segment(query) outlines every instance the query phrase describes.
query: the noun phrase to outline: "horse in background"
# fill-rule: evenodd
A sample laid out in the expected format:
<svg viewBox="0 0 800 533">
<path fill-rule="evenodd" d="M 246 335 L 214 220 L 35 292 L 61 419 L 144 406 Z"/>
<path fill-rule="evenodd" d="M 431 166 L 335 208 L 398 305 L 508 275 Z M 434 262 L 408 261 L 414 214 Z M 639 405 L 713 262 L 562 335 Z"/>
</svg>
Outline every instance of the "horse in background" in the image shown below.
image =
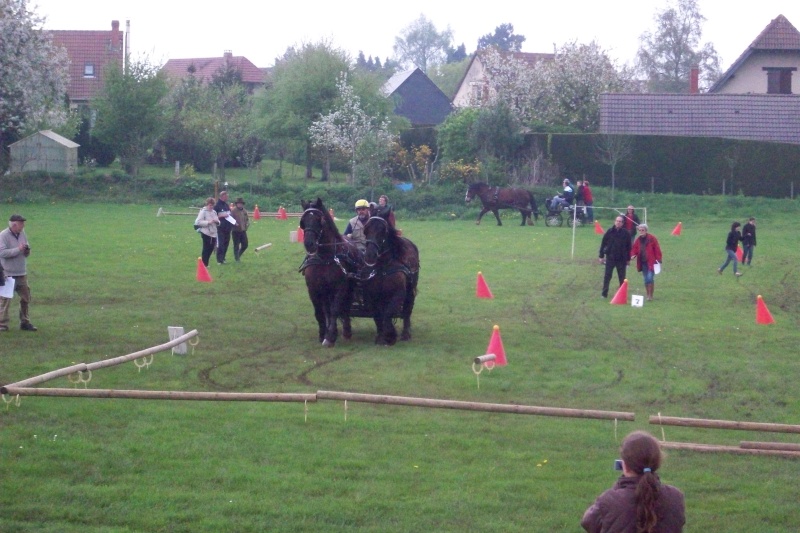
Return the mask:
<svg viewBox="0 0 800 533">
<path fill-rule="evenodd" d="M 319 339 L 323 346 L 333 347 L 338 337 L 337 319 L 341 318 L 343 322 L 343 338 L 350 339 L 352 334 L 349 314 L 352 301 L 356 275 L 362 263 L 361 256 L 356 246 L 341 235 L 329 212 L 318 197 L 315 203 L 300 201 L 304 211 L 300 219 L 300 226 L 304 231 L 304 246 L 307 254 L 299 270 L 304 275 L 309 296 L 314 308 L 314 312 L 319 328 Z"/>
<path fill-rule="evenodd" d="M 366 238 L 365 265 L 360 274 L 361 289 L 365 303 L 372 311 L 377 331 L 375 343 L 390 346 L 397 342 L 397 332 L 392 319 L 399 316 L 404 321 L 400 340 L 411 340 L 411 316 L 415 301 L 420 265 L 418 248 L 413 242 L 406 238 L 399 236 L 394 227 L 381 217 L 371 217 L 364 226 L 364 233 Z"/>
<path fill-rule="evenodd" d="M 519 210 L 522 216 L 522 225 L 532 225 L 531 212 L 538 221 L 539 213 L 535 199 L 529 191 L 519 188 L 508 188 L 494 187 L 482 182 L 478 182 L 469 185 L 465 198 L 465 203 L 470 203 L 476 196 L 480 198 L 483 205 L 482 209 L 477 218 L 476 224 L 480 224 L 482 216 L 491 210 L 496 218 L 498 225 L 503 226 L 497 210 L 508 208 Z"/>
</svg>

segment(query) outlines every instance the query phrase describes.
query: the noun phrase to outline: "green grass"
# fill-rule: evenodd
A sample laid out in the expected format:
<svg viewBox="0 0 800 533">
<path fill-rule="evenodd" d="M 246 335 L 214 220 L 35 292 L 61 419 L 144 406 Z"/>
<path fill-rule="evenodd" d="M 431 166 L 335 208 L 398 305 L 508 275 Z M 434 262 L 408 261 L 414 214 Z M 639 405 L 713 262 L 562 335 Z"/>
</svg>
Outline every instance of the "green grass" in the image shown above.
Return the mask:
<svg viewBox="0 0 800 533">
<path fill-rule="evenodd" d="M 331 350 L 320 347 L 303 279 L 297 272 L 304 252 L 287 238 L 297 221 L 260 220 L 250 231 L 251 248 L 239 264 L 211 265 L 212 284 L 194 281 L 201 240 L 191 229 L 191 216 L 155 217 L 158 206 L 56 204 L 23 206 L 33 251 L 29 261 L 33 321 L 41 330 L 32 334 L 16 330 L 17 300 L 12 303 L 12 331 L 0 335 L 0 383 L 6 384 L 79 362 L 91 363 L 167 342 L 167 325 L 199 330 L 199 343 L 186 357 L 159 353 L 150 367 L 140 371 L 131 363 L 94 372 L 89 388 L 248 392 L 310 392 L 330 390 L 475 401 L 635 412 L 632 423 L 360 404 L 325 401 L 303 404 L 183 402 L 25 397 L 0 413 L 1 527 L 2 531 L 408 531 L 577 531 L 583 510 L 616 478 L 612 466 L 621 437 L 643 427 L 661 438 L 661 429 L 646 422 L 654 414 L 800 424 L 800 405 L 796 393 L 800 254 L 791 239 L 796 221 L 794 202 L 758 200 L 743 209 L 718 200 L 667 196 L 640 199 L 648 207 L 651 230 L 663 244 L 665 272 L 656 279 L 655 301 L 640 309 L 612 305 L 599 297 L 602 271 L 596 260 L 599 238 L 590 227 L 577 230 L 574 259 L 568 228 L 520 227 L 510 212 L 501 228 L 488 219 L 474 226 L 475 210 L 454 221 L 399 220 L 399 227 L 420 247 L 422 268 L 411 342 L 386 349 L 375 346 L 372 320 L 354 319 L 354 337 Z M 687 531 L 778 532 L 796 530 L 798 460 L 671 451 L 661 474 L 664 481 L 679 486 L 687 495 Z M 758 216 L 759 240 L 753 265 L 741 279 L 716 275 L 731 219 Z M 798 441 L 795 435 L 664 427 L 667 440 L 735 445 L 741 440 Z M 470 361 L 484 352 L 495 324 L 499 325 L 509 366 L 481 373 L 479 389 Z M 771 326 L 755 325 L 755 300 L 761 293 L 777 322 Z M 482 271 L 495 299 L 475 299 L 476 272 Z M 630 272 L 630 294 L 643 294 L 641 276 Z M 683 222 L 683 236 L 669 236 L 678 219 Z M 71 387 L 64 377 L 40 386 Z M 274 246 L 257 254 L 252 249 L 269 241 Z"/>
</svg>

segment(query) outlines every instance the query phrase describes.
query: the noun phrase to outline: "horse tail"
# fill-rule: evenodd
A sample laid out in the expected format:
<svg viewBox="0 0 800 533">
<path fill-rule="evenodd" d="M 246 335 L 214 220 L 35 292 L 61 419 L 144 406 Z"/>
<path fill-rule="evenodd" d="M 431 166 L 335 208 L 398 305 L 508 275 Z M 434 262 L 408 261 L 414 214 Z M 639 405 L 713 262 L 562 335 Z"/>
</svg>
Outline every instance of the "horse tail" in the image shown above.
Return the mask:
<svg viewBox="0 0 800 533">
<path fill-rule="evenodd" d="M 533 211 L 534 216 L 535 220 L 537 220 L 538 222 L 539 214 L 538 207 L 534 196 L 529 190 L 528 192 L 529 198 L 529 202 Z"/>
</svg>

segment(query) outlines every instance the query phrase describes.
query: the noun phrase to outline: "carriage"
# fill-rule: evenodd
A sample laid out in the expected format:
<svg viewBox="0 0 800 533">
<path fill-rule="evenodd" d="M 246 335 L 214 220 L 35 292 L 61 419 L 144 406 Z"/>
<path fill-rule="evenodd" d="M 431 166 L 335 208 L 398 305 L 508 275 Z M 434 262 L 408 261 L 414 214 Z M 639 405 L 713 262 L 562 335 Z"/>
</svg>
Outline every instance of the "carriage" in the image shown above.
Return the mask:
<svg viewBox="0 0 800 533">
<path fill-rule="evenodd" d="M 574 226 L 579 227 L 587 224 L 588 220 L 585 207 L 572 204 L 566 207 L 560 206 L 555 209 L 550 208 L 551 201 L 549 198 L 546 202 L 548 211 L 545 217 L 545 225 L 549 227 L 559 227 L 563 225 L 565 220 L 570 227 Z"/>
<path fill-rule="evenodd" d="M 351 338 L 350 317 L 372 317 L 377 328 L 376 344 L 392 345 L 399 339 L 393 320 L 402 317 L 403 325 L 400 340 L 411 339 L 411 314 L 413 310 L 419 273 L 419 254 L 416 246 L 409 240 L 398 235 L 396 230 L 381 217 L 373 217 L 365 224 L 366 250 L 362 256 L 355 244 L 342 236 L 319 198 L 315 203 L 302 201 L 304 211 L 299 224 L 304 231 L 304 244 L 307 254 L 299 270 L 304 276 L 318 325 L 320 342 L 325 346 L 334 346 L 338 336 L 338 324 L 341 320 L 343 338 Z"/>
</svg>

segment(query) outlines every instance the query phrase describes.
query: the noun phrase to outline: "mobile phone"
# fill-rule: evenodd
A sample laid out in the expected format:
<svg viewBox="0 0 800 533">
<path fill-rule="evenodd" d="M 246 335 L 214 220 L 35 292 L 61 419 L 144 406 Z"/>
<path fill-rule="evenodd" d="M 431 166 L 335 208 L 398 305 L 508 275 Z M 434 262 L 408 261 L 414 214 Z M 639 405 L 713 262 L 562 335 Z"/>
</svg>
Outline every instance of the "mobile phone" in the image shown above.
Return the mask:
<svg viewBox="0 0 800 533">
<path fill-rule="evenodd" d="M 621 459 L 617 459 L 614 463 L 614 470 L 622 471 L 623 469 L 623 462 Z"/>
</svg>

